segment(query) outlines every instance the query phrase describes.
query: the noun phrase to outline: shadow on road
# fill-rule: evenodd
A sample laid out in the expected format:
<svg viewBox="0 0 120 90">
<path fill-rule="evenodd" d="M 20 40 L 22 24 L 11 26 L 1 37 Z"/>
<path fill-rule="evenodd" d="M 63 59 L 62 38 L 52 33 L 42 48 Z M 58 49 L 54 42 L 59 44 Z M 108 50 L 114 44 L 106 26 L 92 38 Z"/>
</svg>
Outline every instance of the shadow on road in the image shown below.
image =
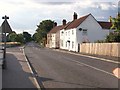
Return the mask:
<svg viewBox="0 0 120 90">
<path fill-rule="evenodd" d="M 7 69 L 3 70 L 2 73 L 2 86 L 4 90 L 8 88 L 24 88 L 28 89 L 37 90 L 35 86 L 31 80 L 30 80 L 32 76 L 32 74 L 28 72 L 25 71 L 21 65 L 21 64 L 24 65 L 24 63 L 27 63 L 23 60 L 18 60 L 13 54 L 7 53 L 6 58 L 7 65 Z"/>
</svg>

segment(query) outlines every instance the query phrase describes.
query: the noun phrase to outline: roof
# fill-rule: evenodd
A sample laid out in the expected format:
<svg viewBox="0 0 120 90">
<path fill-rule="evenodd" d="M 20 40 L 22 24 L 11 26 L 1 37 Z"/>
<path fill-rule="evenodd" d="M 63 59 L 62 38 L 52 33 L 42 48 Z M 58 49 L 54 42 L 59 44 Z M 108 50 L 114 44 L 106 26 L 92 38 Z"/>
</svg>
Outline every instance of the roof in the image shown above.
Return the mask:
<svg viewBox="0 0 120 90">
<path fill-rule="evenodd" d="M 78 19 L 73 20 L 65 29 L 68 30 L 66 29 L 77 28 L 86 18 L 90 15 L 92 14 L 87 14 L 89 15 L 86 15 L 82 17 L 81 17 Z"/>
<path fill-rule="evenodd" d="M 62 25 L 59 26 L 56 26 L 49 31 L 49 33 L 55 33 L 65 27 Z"/>
<path fill-rule="evenodd" d="M 103 29 L 110 29 L 112 25 L 112 24 L 113 23 L 109 22 L 98 21 L 98 22 Z"/>
<path fill-rule="evenodd" d="M 51 33 L 56 33 L 56 32 L 65 28 L 71 23 L 69 21 L 66 25 L 62 25 L 56 26 L 49 31 L 48 34 Z"/>
</svg>

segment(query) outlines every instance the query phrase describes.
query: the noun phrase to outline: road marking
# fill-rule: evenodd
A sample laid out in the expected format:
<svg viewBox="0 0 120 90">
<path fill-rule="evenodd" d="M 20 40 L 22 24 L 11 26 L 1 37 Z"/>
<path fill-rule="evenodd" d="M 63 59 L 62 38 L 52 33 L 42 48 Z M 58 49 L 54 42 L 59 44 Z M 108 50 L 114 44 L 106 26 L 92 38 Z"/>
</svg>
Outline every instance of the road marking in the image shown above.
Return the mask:
<svg viewBox="0 0 120 90">
<path fill-rule="evenodd" d="M 70 52 L 66 51 L 56 50 L 54 51 L 58 51 L 59 53 L 59 51 L 65 53 L 73 54 L 74 55 L 86 57 L 96 59 L 103 61 L 110 62 L 111 63 L 120 64 L 120 62 L 111 60 L 109 59 L 100 58 L 92 56 L 91 56 L 80 54 Z"/>
<path fill-rule="evenodd" d="M 113 76 L 115 75 L 111 73 L 106 71 L 92 66 L 78 61 L 70 59 L 70 58 L 63 57 L 63 58 L 68 59 L 71 61 L 76 63 L 81 66 L 81 64 L 85 66 L 89 67 L 98 71 L 100 71 Z"/>
<path fill-rule="evenodd" d="M 24 48 L 23 49 L 23 54 L 27 63 L 28 66 L 32 74 L 33 75 L 34 75 L 34 74 L 31 67 L 28 62 L 27 57 L 26 59 Z M 36 84 L 37 89 L 40 90 L 41 90 L 41 88 L 37 81 L 37 79 L 33 76 L 33 78 Z"/>
</svg>

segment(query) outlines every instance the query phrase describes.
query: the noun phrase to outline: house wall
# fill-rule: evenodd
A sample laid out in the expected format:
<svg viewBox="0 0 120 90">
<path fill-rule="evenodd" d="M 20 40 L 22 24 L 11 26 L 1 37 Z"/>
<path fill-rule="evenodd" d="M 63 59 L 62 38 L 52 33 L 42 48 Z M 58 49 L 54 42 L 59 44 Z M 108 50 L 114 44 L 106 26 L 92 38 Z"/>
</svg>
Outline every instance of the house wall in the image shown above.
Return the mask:
<svg viewBox="0 0 120 90">
<path fill-rule="evenodd" d="M 65 40 L 64 41 L 65 38 L 65 33 L 64 35 L 65 31 L 63 28 L 61 31 L 60 29 L 60 49 L 65 49 L 65 42 L 64 44 Z"/>
<path fill-rule="evenodd" d="M 60 48 L 60 31 L 57 31 L 56 34 L 56 48 Z"/>
<path fill-rule="evenodd" d="M 81 36 L 80 40 L 77 36 L 78 40 L 76 41 L 80 42 L 84 42 L 84 41 L 86 38 L 88 42 L 94 42 L 98 40 L 104 40 L 107 34 L 108 35 L 109 34 L 109 30 L 103 30 L 102 28 L 94 18 L 94 17 L 90 15 L 84 22 L 80 24 L 81 25 L 77 27 L 77 31 L 79 32 L 78 28 L 79 30 L 79 28 L 86 29 L 87 29 L 87 35 L 86 36 L 81 34 L 82 38 Z M 80 32 L 83 33 L 83 31 Z"/>
<path fill-rule="evenodd" d="M 56 33 L 49 33 L 51 34 L 47 34 L 47 43 L 46 47 L 51 48 L 56 48 Z"/>
<path fill-rule="evenodd" d="M 51 44 L 51 48 L 56 48 L 56 35 L 57 34 L 53 33 L 50 35 L 52 36 L 51 39 L 52 39 Z"/>
<path fill-rule="evenodd" d="M 65 49 L 71 51 L 75 51 L 76 35 L 76 29 L 72 29 L 66 30 L 62 29 L 64 30 L 60 30 L 60 47 L 61 49 Z"/>
<path fill-rule="evenodd" d="M 47 42 L 46 47 L 51 48 L 52 46 L 52 39 L 51 34 L 47 34 Z"/>
<path fill-rule="evenodd" d="M 67 30 L 63 30 L 64 32 L 64 36 L 63 34 L 62 38 L 60 34 L 61 40 L 62 41 L 63 39 L 64 45 L 63 43 L 63 47 L 60 48 L 68 50 L 70 51 L 74 51 L 78 52 L 80 47 L 79 46 L 81 45 L 78 45 L 84 42 L 94 42 L 98 40 L 104 40 L 106 36 L 107 35 L 109 34 L 109 30 L 103 30 L 102 28 L 94 18 L 94 17 L 90 15 L 87 19 L 76 28 L 71 29 Z M 83 29 L 81 32 L 79 29 L 80 28 L 85 29 L 87 30 L 87 34 L 84 35 L 83 33 Z M 72 31 L 74 31 L 74 34 L 72 34 Z M 74 46 L 73 44 L 74 42 Z M 62 30 L 61 31 L 62 33 Z M 69 41 L 71 42 L 68 42 Z"/>
</svg>

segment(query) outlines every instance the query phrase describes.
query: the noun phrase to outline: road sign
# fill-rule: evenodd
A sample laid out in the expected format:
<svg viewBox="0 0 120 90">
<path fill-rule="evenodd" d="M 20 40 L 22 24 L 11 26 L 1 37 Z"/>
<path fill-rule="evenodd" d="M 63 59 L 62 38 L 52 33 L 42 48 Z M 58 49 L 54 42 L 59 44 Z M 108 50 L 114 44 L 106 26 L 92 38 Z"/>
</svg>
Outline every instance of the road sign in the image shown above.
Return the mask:
<svg viewBox="0 0 120 90">
<path fill-rule="evenodd" d="M 3 34 L 4 33 L 6 32 L 7 33 L 11 33 L 12 31 L 12 30 L 7 20 L 4 20 L 4 21 L 1 26 Z"/>
</svg>

